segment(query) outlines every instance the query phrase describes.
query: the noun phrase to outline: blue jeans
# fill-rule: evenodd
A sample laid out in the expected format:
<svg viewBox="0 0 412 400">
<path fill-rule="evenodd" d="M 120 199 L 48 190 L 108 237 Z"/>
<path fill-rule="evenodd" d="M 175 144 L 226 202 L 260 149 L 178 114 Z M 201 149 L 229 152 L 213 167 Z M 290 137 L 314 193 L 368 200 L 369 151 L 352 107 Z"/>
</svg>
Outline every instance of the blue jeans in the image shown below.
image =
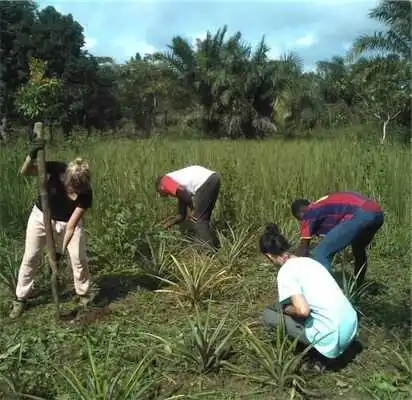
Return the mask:
<svg viewBox="0 0 412 400">
<path fill-rule="evenodd" d="M 365 211 L 361 209 L 356 211 L 351 219 L 340 223 L 330 230 L 319 244 L 313 250 L 312 257 L 322 264 L 331 272 L 331 257 L 338 252 L 342 250 L 348 245 L 352 244 L 352 252 L 355 259 L 355 276 L 359 273 L 358 284 L 363 281 L 366 273 L 367 265 L 366 247 L 370 244 L 375 234 L 381 227 L 384 221 L 384 217 L 383 212 L 377 212 Z M 363 267 L 362 273 L 358 272 Z"/>
</svg>

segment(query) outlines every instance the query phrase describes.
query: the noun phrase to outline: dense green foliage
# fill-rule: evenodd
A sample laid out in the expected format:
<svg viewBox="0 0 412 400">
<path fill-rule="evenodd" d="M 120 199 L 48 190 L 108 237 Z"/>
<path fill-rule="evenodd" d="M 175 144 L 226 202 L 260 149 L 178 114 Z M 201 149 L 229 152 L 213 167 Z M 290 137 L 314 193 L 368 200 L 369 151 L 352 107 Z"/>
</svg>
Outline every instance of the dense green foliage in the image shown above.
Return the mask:
<svg viewBox="0 0 412 400">
<path fill-rule="evenodd" d="M 387 30 L 357 39 L 347 57 L 334 57 L 330 60 L 319 60 L 315 72 L 304 72 L 304 66 L 298 54 L 285 54 L 276 61 L 268 57 L 269 49 L 263 38 L 259 45 L 252 49 L 239 32 L 228 38 L 226 26 L 200 40 L 193 47 L 185 38 L 178 36 L 173 37 L 165 52 L 142 56 L 138 54 L 124 64 L 117 64 L 109 57 L 95 57 L 82 49 L 84 42 L 83 28 L 69 15 L 62 15 L 51 6 L 40 10 L 30 1 L 4 1 L 0 3 L 1 37 L 0 97 L 1 137 L 6 140 L 10 120 L 21 123 L 24 117 L 15 103 L 15 95 L 21 85 L 27 82 L 29 58 L 34 57 L 47 61 L 47 77 L 61 78 L 63 89 L 54 106 L 47 123 L 61 126 L 64 133 L 69 136 L 75 126 L 91 129 L 129 130 L 128 122 L 132 123 L 134 135 L 151 136 L 155 130 L 160 134 L 168 127 L 174 126 L 174 131 L 184 133 L 199 132 L 210 137 L 259 138 L 275 135 L 297 135 L 318 128 L 329 129 L 373 121 L 380 125 L 382 142 L 394 123 L 403 129 L 404 139 L 409 138 L 410 118 L 411 5 L 410 1 L 396 1 L 382 0 L 370 13 L 370 17 L 383 22 Z"/>
</svg>

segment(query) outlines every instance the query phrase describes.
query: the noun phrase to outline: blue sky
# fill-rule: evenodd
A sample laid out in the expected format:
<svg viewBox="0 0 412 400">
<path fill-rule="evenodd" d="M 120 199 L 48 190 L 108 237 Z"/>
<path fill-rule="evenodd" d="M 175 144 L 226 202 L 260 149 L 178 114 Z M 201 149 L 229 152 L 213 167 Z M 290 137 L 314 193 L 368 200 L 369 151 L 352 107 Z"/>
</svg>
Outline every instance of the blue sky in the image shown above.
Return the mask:
<svg viewBox="0 0 412 400">
<path fill-rule="evenodd" d="M 202 38 L 209 29 L 212 33 L 227 23 L 229 35 L 241 30 L 244 40 L 254 45 L 265 35 L 267 44 L 271 47 L 270 56 L 275 59 L 284 52 L 297 51 L 303 59 L 307 70 L 312 69 L 317 60 L 329 59 L 335 55 L 344 55 L 355 38 L 364 33 L 371 33 L 380 28 L 376 22 L 368 18 L 368 11 L 378 4 L 378 0 L 267 0 L 263 1 L 219 0 L 202 1 L 196 0 L 177 1 L 169 0 L 93 0 L 86 1 L 75 0 L 41 0 L 37 2 L 41 8 L 51 5 L 64 14 L 70 13 L 84 27 L 85 47 L 95 56 L 111 56 L 118 62 L 124 62 L 138 52 L 144 54 L 164 49 L 174 35 L 181 35 L 194 42 L 196 38 Z"/>
</svg>

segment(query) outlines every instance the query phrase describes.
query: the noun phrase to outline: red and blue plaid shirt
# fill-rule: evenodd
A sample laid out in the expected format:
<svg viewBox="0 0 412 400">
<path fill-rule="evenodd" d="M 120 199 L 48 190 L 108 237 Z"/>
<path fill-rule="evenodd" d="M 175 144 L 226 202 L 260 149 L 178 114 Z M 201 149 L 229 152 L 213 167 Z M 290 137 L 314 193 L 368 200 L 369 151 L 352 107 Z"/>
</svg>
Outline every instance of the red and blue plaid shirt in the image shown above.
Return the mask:
<svg viewBox="0 0 412 400">
<path fill-rule="evenodd" d="M 341 222 L 351 219 L 354 213 L 359 209 L 375 212 L 381 212 L 381 208 L 377 202 L 371 199 L 367 198 L 356 192 L 336 192 L 325 196 L 310 204 L 305 208 L 302 219 L 300 223 L 300 235 L 302 239 L 310 239 L 316 235 L 325 235 L 334 227 Z"/>
</svg>

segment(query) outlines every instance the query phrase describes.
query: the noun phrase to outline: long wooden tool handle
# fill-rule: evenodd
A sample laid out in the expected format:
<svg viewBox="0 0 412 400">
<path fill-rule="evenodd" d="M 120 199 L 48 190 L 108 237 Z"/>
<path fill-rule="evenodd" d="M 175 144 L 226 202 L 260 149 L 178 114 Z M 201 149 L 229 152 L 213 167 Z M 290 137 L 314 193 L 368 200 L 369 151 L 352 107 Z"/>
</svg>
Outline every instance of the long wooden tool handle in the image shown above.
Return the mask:
<svg viewBox="0 0 412 400">
<path fill-rule="evenodd" d="M 37 160 L 38 178 L 38 182 L 43 213 L 46 236 L 46 242 L 48 259 L 51 270 L 51 281 L 52 293 L 56 309 L 56 319 L 60 319 L 60 313 L 59 300 L 57 288 L 57 279 L 58 271 L 55 247 L 54 243 L 50 210 L 48 198 L 46 178 L 45 155 L 45 150 L 43 149 L 38 151 Z M 37 121 L 34 125 L 34 134 L 39 139 L 43 139 L 43 123 Z"/>
</svg>

